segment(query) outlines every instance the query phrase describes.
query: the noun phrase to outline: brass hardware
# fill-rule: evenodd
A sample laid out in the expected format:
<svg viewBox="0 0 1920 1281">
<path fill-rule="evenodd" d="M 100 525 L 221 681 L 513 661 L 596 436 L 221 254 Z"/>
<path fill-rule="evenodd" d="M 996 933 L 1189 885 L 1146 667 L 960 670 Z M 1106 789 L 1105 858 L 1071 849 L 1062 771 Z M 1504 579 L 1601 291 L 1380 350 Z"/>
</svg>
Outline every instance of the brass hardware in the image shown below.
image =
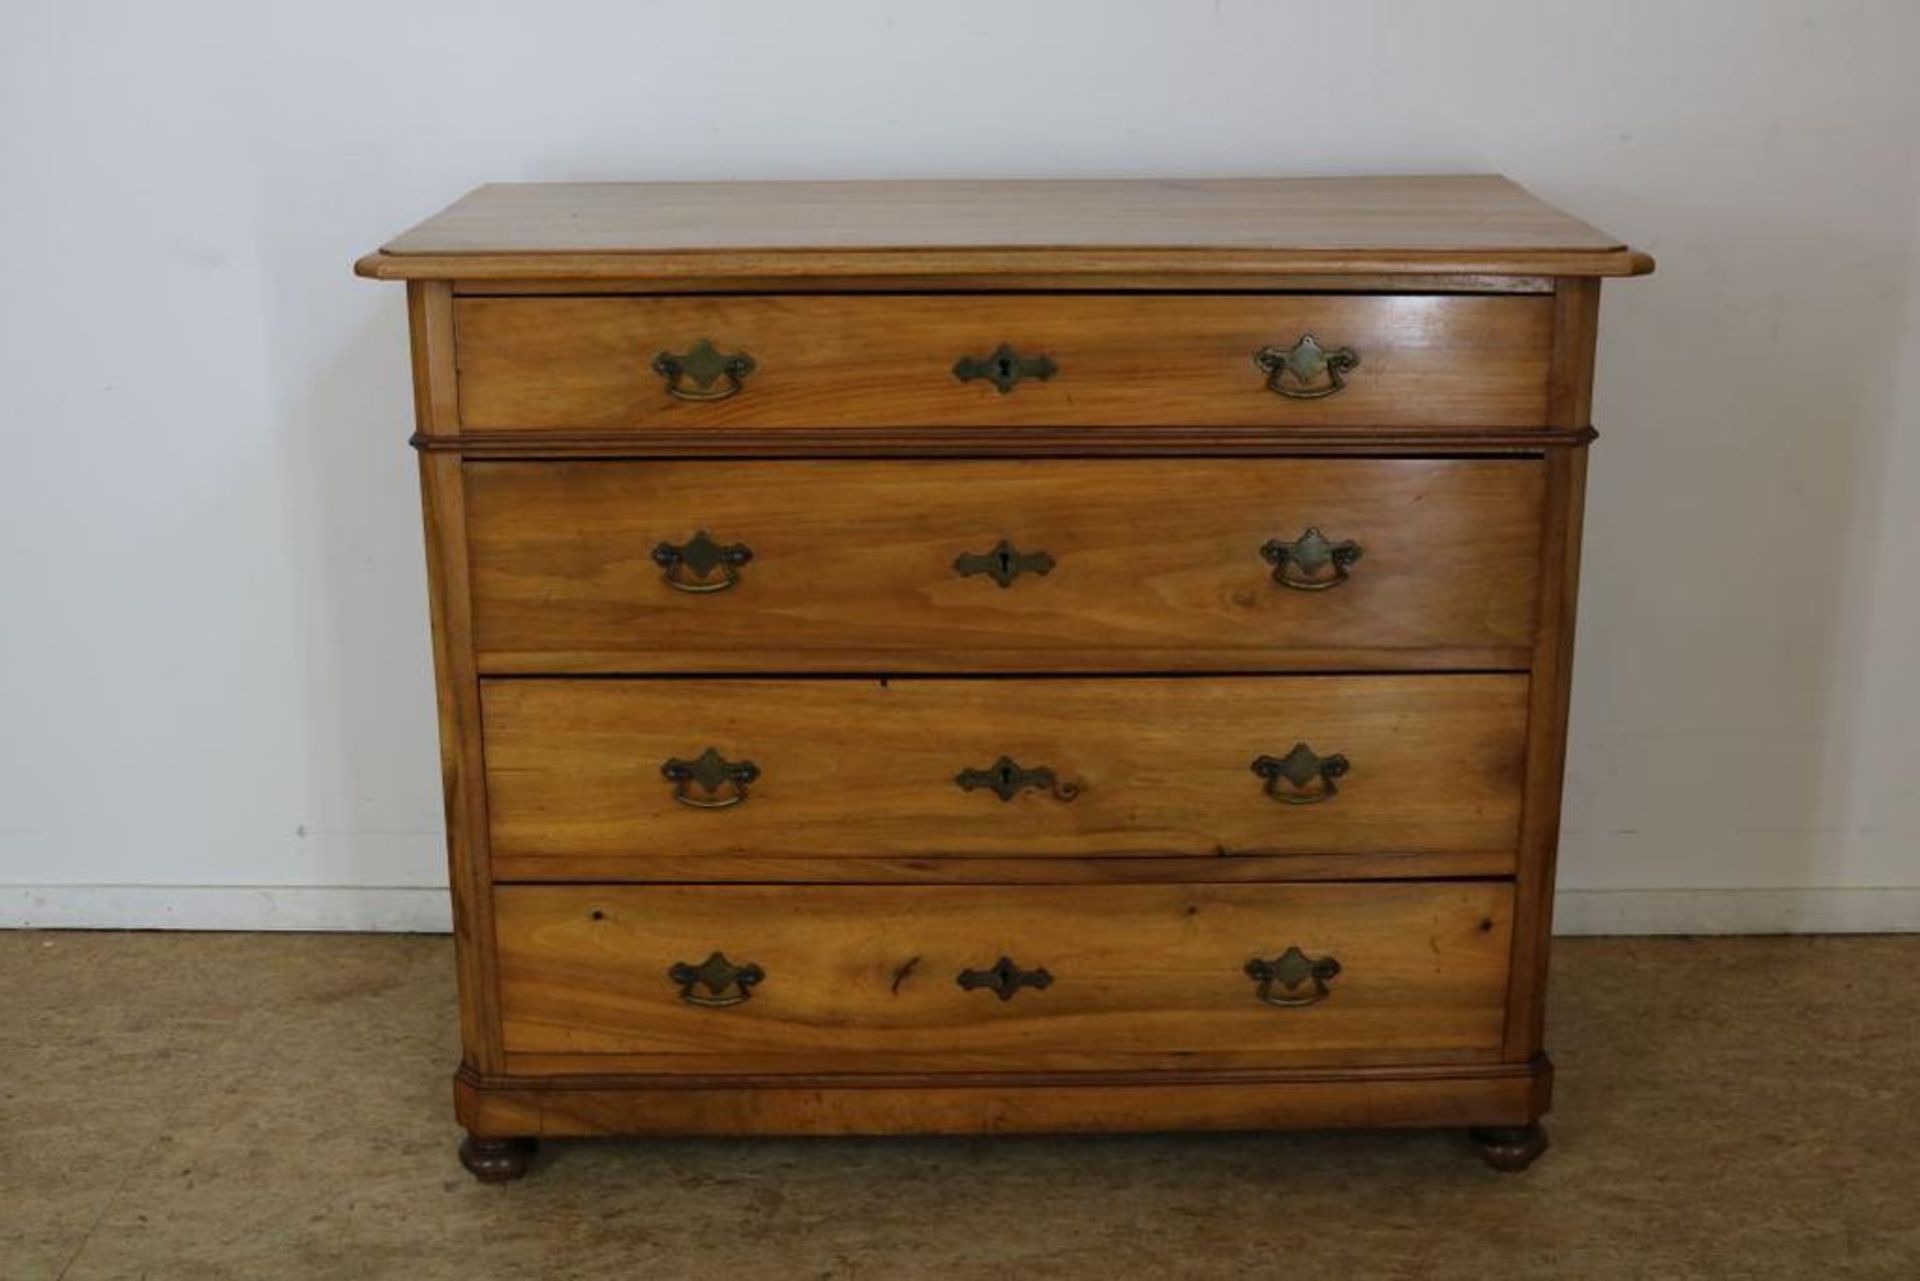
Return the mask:
<svg viewBox="0 0 1920 1281">
<path fill-rule="evenodd" d="M 1296 742 L 1284 758 L 1261 755 L 1252 762 L 1252 772 L 1266 781 L 1265 791 L 1272 799 L 1288 804 L 1301 805 L 1325 802 L 1337 795 L 1336 779 L 1345 776 L 1350 770 L 1349 760 L 1341 754 L 1320 757 L 1304 742 Z M 1317 779 L 1320 785 L 1316 790 L 1304 790 Z M 1278 785 L 1283 781 L 1291 785 L 1291 790 L 1284 790 Z"/>
<path fill-rule="evenodd" d="M 983 378 L 993 383 L 1001 395 L 1008 394 L 1023 377 L 1045 381 L 1050 379 L 1059 367 L 1046 355 L 1023 357 L 1003 342 L 992 354 L 984 358 L 968 356 L 961 357 L 953 367 L 953 375 L 962 382 Z"/>
<path fill-rule="evenodd" d="M 1305 334 L 1290 347 L 1266 346 L 1253 354 L 1254 364 L 1267 374 L 1267 390 L 1285 397 L 1305 400 L 1329 397 L 1345 388 L 1345 376 L 1360 365 L 1360 354 L 1348 347 L 1325 349 L 1312 334 Z"/>
<path fill-rule="evenodd" d="M 662 351 L 656 354 L 650 367 L 666 380 L 668 393 L 678 399 L 690 401 L 715 401 L 729 398 L 743 389 L 743 379 L 756 369 L 756 361 L 745 352 L 722 354 L 710 339 L 702 337 L 684 354 Z"/>
<path fill-rule="evenodd" d="M 955 559 L 952 566 L 961 577 L 985 574 L 1004 589 L 1010 586 L 1022 571 L 1044 576 L 1055 567 L 1055 560 L 1045 551 L 1023 553 L 1003 538 L 993 549 L 985 553 L 965 553 Z"/>
<path fill-rule="evenodd" d="M 1022 986 L 1044 991 L 1053 983 L 1053 977 L 1044 967 L 1029 971 L 1020 969 L 1004 954 L 991 969 L 985 970 L 963 970 L 956 978 L 957 985 L 965 990 L 987 989 L 995 993 L 1002 1002 L 1011 1000 Z"/>
<path fill-rule="evenodd" d="M 752 549 L 743 543 L 724 545 L 715 542 L 703 528 L 688 542 L 678 545 L 663 541 L 651 551 L 651 559 L 662 568 L 663 579 L 674 589 L 689 593 L 709 593 L 727 590 L 739 581 L 738 568 L 753 560 Z M 678 576 L 675 571 L 680 568 L 690 570 L 694 576 L 690 579 Z M 718 579 L 710 578 L 716 568 L 722 572 Z"/>
<path fill-rule="evenodd" d="M 1308 958 L 1298 946 L 1290 946 L 1284 954 L 1271 962 L 1256 957 L 1245 964 L 1244 972 L 1258 983 L 1257 996 L 1262 1001 L 1275 1006 L 1296 1007 L 1311 1005 L 1327 998 L 1329 994 L 1328 983 L 1341 972 L 1341 964 L 1333 957 Z M 1286 993 L 1292 993 L 1308 980 L 1312 981 L 1312 990 L 1301 995 L 1279 995 L 1274 992 L 1276 982 Z"/>
<path fill-rule="evenodd" d="M 1322 591 L 1348 581 L 1350 567 L 1364 555 L 1363 546 L 1351 540 L 1334 542 L 1326 538 L 1317 527 L 1309 527 L 1300 537 L 1290 541 L 1271 539 L 1260 548 L 1261 557 L 1274 567 L 1272 579 L 1283 586 L 1298 591 Z"/>
<path fill-rule="evenodd" d="M 955 783 L 964 791 L 984 789 L 994 792 L 1003 803 L 1011 801 L 1022 790 L 1030 789 L 1047 793 L 1057 800 L 1072 801 L 1081 791 L 1079 784 L 1060 781 L 1053 769 L 1046 767 L 1025 768 L 1004 754 L 986 769 L 965 769 L 955 776 Z"/>
<path fill-rule="evenodd" d="M 753 987 L 763 981 L 765 974 L 761 967 L 752 963 L 735 967 L 721 951 L 715 951 L 697 967 L 681 961 L 670 967 L 667 974 L 671 981 L 681 986 L 680 999 L 691 1004 L 709 1007 L 722 1007 L 740 1004 L 749 999 Z M 695 989 L 701 987 L 706 989 L 704 995 Z"/>
<path fill-rule="evenodd" d="M 727 808 L 744 802 L 748 797 L 748 785 L 760 777 L 759 767 L 750 760 L 730 762 L 710 746 L 697 758 L 691 761 L 678 758 L 669 759 L 661 767 L 662 776 L 675 784 L 672 799 L 686 806 L 705 809 Z M 696 797 L 689 789 L 689 783 L 697 784 L 705 795 Z"/>
</svg>

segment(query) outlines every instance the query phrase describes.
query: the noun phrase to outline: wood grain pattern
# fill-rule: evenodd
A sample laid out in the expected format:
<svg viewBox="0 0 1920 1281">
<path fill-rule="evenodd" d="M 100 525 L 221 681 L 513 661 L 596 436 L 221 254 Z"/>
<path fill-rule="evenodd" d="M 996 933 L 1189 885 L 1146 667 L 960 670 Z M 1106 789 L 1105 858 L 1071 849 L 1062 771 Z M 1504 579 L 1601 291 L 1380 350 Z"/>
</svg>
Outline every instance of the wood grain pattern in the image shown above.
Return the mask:
<svg viewBox="0 0 1920 1281">
<path fill-rule="evenodd" d="M 1248 1081 L 1195 1078 L 1109 1083 L 1105 1074 L 1046 1084 L 984 1082 L 951 1085 L 930 1077 L 910 1084 L 800 1081 L 743 1088 L 702 1084 L 684 1086 L 662 1076 L 587 1083 L 525 1077 L 486 1080 L 462 1072 L 454 1082 L 459 1122 L 476 1133 L 509 1136 L 981 1134 L 1350 1127 L 1397 1128 L 1523 1124 L 1547 1111 L 1552 1069 L 1542 1060 L 1526 1066 L 1454 1067 L 1445 1074 L 1345 1072 Z"/>
<path fill-rule="evenodd" d="M 462 424 L 467 431 L 665 427 L 696 434 L 724 427 L 1142 425 L 1537 427 L 1545 412 L 1552 304 L 1542 297 L 1378 295 L 1210 296 L 787 296 L 742 297 L 459 298 L 455 304 Z M 1349 347 L 1361 354 L 1344 390 L 1317 400 L 1273 394 L 1252 355 L 1268 345 L 1288 348 L 1309 333 L 1328 348 Z M 713 402 L 677 400 L 650 365 L 658 352 L 684 353 L 705 337 L 725 353 L 747 352 L 758 365 L 735 396 Z M 984 379 L 964 383 L 953 374 L 957 359 L 986 357 L 1001 344 L 1055 361 L 1057 373 L 1002 393 Z"/>
<path fill-rule="evenodd" d="M 356 264 L 359 273 L 380 278 L 436 277 L 475 280 L 514 278 L 834 277 L 1040 273 L 1054 279 L 1093 272 L 1143 276 L 1200 271 L 1361 274 L 1409 272 L 1518 275 L 1626 275 L 1651 270 L 1651 260 L 1495 175 L 1133 181 L 1086 181 L 499 184 L 484 186 Z"/>
<path fill-rule="evenodd" d="M 1446 428 L 1275 428 L 1202 426 L 1133 427 L 831 427 L 728 428 L 723 434 L 698 436 L 665 428 L 628 428 L 587 431 L 503 431 L 443 437 L 416 434 L 410 442 L 422 452 L 452 452 L 473 460 L 883 458 L 1044 458 L 1355 457 L 1438 456 L 1535 457 L 1547 448 L 1590 442 L 1594 429 Z"/>
<path fill-rule="evenodd" d="M 506 886 L 496 891 L 503 1025 L 508 1052 L 553 1055 L 618 1055 L 621 1072 L 815 1072 L 854 1062 L 870 1072 L 934 1066 L 943 1071 L 1083 1070 L 1098 1067 L 1222 1068 L 1282 1063 L 1403 1062 L 1497 1057 L 1503 1025 L 1512 889 L 1499 881 L 1431 885 L 1165 886 L 1040 887 Z M 1335 956 L 1343 968 L 1317 1004 L 1285 1009 L 1261 1002 L 1243 966 L 1297 946 L 1310 957 Z M 715 950 L 765 971 L 747 1000 L 721 1009 L 688 1004 L 666 972 L 678 961 L 696 965 Z M 1024 989 L 1008 1000 L 955 982 L 962 971 L 990 969 L 1002 956 L 1051 975 L 1045 990 Z M 1314 990 L 1310 979 L 1286 994 L 1303 998 Z"/>
<path fill-rule="evenodd" d="M 419 459 L 449 876 L 456 952 L 463 1062 L 483 1071 L 501 1067 L 485 783 L 482 754 L 478 680 L 473 655 L 464 491 L 458 459 L 448 454 L 422 454 Z M 450 294 L 444 283 L 416 282 L 408 286 L 417 430 L 437 435 L 458 433 L 458 418 L 452 367 Z"/>
<path fill-rule="evenodd" d="M 634 853 L 591 855 L 495 853 L 490 863 L 497 882 L 672 882 L 900 884 L 967 884 L 1236 883 L 1328 880 L 1485 878 L 1511 876 L 1516 861 L 1511 847 L 1480 850 L 1400 850 L 1251 854 L 1225 850 L 1208 857 L 1150 855 L 1104 858 L 763 856 L 737 853 L 723 859 L 673 853 Z"/>
<path fill-rule="evenodd" d="M 1464 676 L 832 681 L 749 679 L 582 681 L 520 679 L 483 681 L 492 848 L 504 855 L 834 856 L 1061 857 L 1511 849 L 1516 841 L 1528 680 L 1522 675 Z M 660 768 L 669 758 L 694 759 L 709 747 L 760 768 L 745 803 L 724 811 L 677 805 Z M 1258 755 L 1283 756 L 1302 740 L 1322 755 L 1344 754 L 1352 765 L 1331 801 L 1284 805 L 1269 797 L 1250 766 Z M 1003 753 L 1027 768 L 1046 766 L 1079 792 L 1070 800 L 1030 790 L 1004 802 L 991 792 L 957 787 L 958 772 L 990 767 Z"/>
<path fill-rule="evenodd" d="M 1522 668 L 1531 660 L 1543 470 L 1536 461 L 1239 460 L 1189 461 L 1173 473 L 1155 461 L 470 464 L 466 470 L 477 650 L 486 672 L 1162 670 L 1332 668 Z M 1346 583 L 1322 592 L 1282 588 L 1259 550 L 1269 539 L 1294 540 L 1312 527 L 1365 549 Z M 658 542 L 684 543 L 700 530 L 753 550 L 735 588 L 703 595 L 675 590 L 649 555 Z M 1051 555 L 1054 568 L 999 586 L 989 577 L 957 574 L 957 556 L 990 551 L 1001 539 Z"/>
<path fill-rule="evenodd" d="M 362 274 L 408 280 L 464 1052 L 455 1099 L 477 1173 L 511 1173 L 534 1135 L 960 1133 L 1326 1125 L 1461 1125 L 1509 1164 L 1531 1157 L 1552 1081 L 1541 1043 L 1601 277 L 1649 272 L 1651 260 L 1496 177 L 1138 183 L 609 184 L 487 187 L 357 264 Z M 1345 390 L 1318 401 L 1273 396 L 1251 353 L 1307 334 L 1363 355 Z M 1347 584 L 1310 596 L 1275 587 L 1258 547 L 1311 526 L 1366 547 Z M 760 362 L 736 397 L 697 404 L 670 399 L 648 362 L 703 337 Z M 671 592 L 648 553 L 702 529 L 755 550 L 736 588 L 704 597 Z M 1260 1006 L 1241 967 L 1293 944 L 1343 961 L 1329 1000 L 1296 1010 Z M 660 763 L 712 746 L 761 770 L 738 807 L 698 811 L 675 804 Z M 1298 742 L 1351 761 L 1331 801 L 1294 807 L 1270 799 L 1249 763 Z M 663 970 L 718 949 L 767 970 L 750 1000 L 725 1010 L 685 1005 Z M 951 368 L 1002 343 L 1055 360 L 1057 373 L 1002 395 Z M 953 557 L 1002 540 L 1054 559 L 1006 588 L 953 574 Z M 952 981 L 1005 955 L 1057 980 L 1005 1003 Z M 954 780 L 1005 755 L 1066 785 L 1000 798 Z"/>
<path fill-rule="evenodd" d="M 1518 878 L 1520 908 L 1515 936 L 1514 979 L 1509 996 L 1507 1051 L 1510 1058 L 1525 1058 L 1541 1049 L 1570 702 L 1587 461 L 1585 448 L 1569 448 L 1548 454 L 1548 513 L 1542 527 L 1543 588 L 1529 717 L 1527 777 Z M 1556 293 L 1556 346 L 1551 417 L 1558 423 L 1586 422 L 1590 417 L 1600 288 L 1592 281 L 1566 280 Z"/>
</svg>

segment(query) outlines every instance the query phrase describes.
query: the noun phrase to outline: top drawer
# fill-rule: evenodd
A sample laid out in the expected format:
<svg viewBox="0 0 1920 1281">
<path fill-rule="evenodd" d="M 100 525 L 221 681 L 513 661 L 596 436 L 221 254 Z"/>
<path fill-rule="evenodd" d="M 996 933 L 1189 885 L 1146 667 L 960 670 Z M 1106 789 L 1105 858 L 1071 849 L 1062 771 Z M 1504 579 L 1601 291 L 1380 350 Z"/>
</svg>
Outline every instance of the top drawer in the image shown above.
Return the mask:
<svg viewBox="0 0 1920 1281">
<path fill-rule="evenodd" d="M 883 426 L 1185 426 L 1535 428 L 1545 422 L 1551 333 L 1550 299 L 1530 296 L 1301 295 L 815 296 L 471 297 L 454 303 L 459 410 L 465 430 Z"/>
</svg>

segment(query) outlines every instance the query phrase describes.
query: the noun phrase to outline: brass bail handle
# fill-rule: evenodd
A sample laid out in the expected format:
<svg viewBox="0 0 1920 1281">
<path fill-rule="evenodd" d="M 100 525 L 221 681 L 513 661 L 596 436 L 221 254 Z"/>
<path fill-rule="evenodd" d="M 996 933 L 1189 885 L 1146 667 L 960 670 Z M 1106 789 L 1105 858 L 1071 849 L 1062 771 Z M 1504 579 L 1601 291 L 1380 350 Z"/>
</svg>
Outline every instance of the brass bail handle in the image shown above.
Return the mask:
<svg viewBox="0 0 1920 1281">
<path fill-rule="evenodd" d="M 680 998 L 689 1004 L 714 1008 L 737 1005 L 749 1000 L 752 988 L 765 979 L 763 968 L 752 962 L 736 966 L 720 951 L 716 950 L 698 966 L 682 961 L 670 966 L 666 976 L 681 988 Z"/>
<path fill-rule="evenodd" d="M 1340 974 L 1342 966 L 1333 956 L 1310 958 L 1297 946 L 1290 946 L 1285 953 L 1271 961 L 1255 957 L 1244 965 L 1244 973 L 1257 983 L 1256 995 L 1262 1002 L 1281 1007 L 1300 1007 L 1318 1003 L 1330 995 L 1329 983 Z M 1299 990 L 1310 980 L 1312 987 L 1304 991 Z M 1276 984 L 1282 991 L 1275 992 Z"/>
<path fill-rule="evenodd" d="M 1021 969 L 1009 958 L 1003 955 L 991 968 L 984 970 L 966 969 L 956 976 L 956 984 L 964 990 L 987 990 L 992 992 L 1003 1002 L 1010 1001 L 1022 987 L 1043 990 L 1052 985 L 1053 977 L 1044 967 L 1031 970 Z"/>
<path fill-rule="evenodd" d="M 1337 754 L 1321 757 L 1304 742 L 1296 742 L 1284 757 L 1260 755 L 1251 764 L 1252 773 L 1265 780 L 1265 792 L 1271 798 L 1284 804 L 1303 805 L 1323 803 L 1338 795 L 1336 780 L 1350 772 L 1350 763 L 1344 755 Z"/>
<path fill-rule="evenodd" d="M 742 391 L 744 379 L 757 368 L 755 360 L 746 352 L 722 353 L 709 338 L 702 337 L 686 353 L 660 351 L 651 360 L 651 369 L 666 381 L 666 389 L 671 396 L 686 401 L 716 401 L 726 399 Z"/>
<path fill-rule="evenodd" d="M 1340 392 L 1346 385 L 1345 376 L 1361 365 L 1360 354 L 1350 347 L 1325 348 L 1311 333 L 1302 335 L 1291 347 L 1268 346 L 1258 349 L 1253 355 L 1254 364 L 1267 374 L 1266 386 L 1269 391 L 1290 399 L 1307 400 L 1324 398 Z"/>
<path fill-rule="evenodd" d="M 684 544 L 661 541 L 653 549 L 649 557 L 661 568 L 664 581 L 675 590 L 692 594 L 704 594 L 725 591 L 735 586 L 739 580 L 738 569 L 753 560 L 753 550 L 744 543 L 720 544 L 703 528 Z"/>
<path fill-rule="evenodd" d="M 748 799 L 748 785 L 760 778 L 761 772 L 757 764 L 749 760 L 730 761 L 710 746 L 696 759 L 671 758 L 661 765 L 661 776 L 674 784 L 672 798 L 679 804 L 698 809 L 723 809 L 739 805 Z"/>
<path fill-rule="evenodd" d="M 1273 539 L 1262 545 L 1259 555 L 1273 568 L 1272 579 L 1280 585 L 1295 591 L 1325 591 L 1348 581 L 1351 568 L 1364 554 L 1363 546 L 1351 540 L 1335 541 L 1327 538 L 1318 527 L 1309 527 L 1297 539 L 1289 540 Z"/>
</svg>

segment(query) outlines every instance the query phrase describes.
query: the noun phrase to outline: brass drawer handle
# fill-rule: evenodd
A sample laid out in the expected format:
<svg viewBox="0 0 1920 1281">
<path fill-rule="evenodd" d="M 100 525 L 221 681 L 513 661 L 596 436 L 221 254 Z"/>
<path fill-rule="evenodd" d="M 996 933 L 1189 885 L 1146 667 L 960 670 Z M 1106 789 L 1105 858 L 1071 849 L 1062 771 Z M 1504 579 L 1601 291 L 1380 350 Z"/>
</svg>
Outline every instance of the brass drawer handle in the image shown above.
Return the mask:
<svg viewBox="0 0 1920 1281">
<path fill-rule="evenodd" d="M 1059 781 L 1055 771 L 1047 767 L 1025 768 L 1004 754 L 986 769 L 964 769 L 955 776 L 955 782 L 963 791 L 988 790 L 996 794 L 1002 802 L 1010 802 L 1019 792 L 1029 789 L 1045 792 L 1057 800 L 1072 801 L 1081 791 L 1079 784 Z"/>
<path fill-rule="evenodd" d="M 719 951 L 715 951 L 697 967 L 682 961 L 675 964 L 667 971 L 669 979 L 681 987 L 680 998 L 687 1003 L 707 1007 L 724 1007 L 740 1004 L 749 999 L 753 987 L 763 981 L 765 974 L 760 966 L 752 963 L 736 966 Z"/>
<path fill-rule="evenodd" d="M 698 594 L 718 592 L 732 588 L 739 580 L 738 568 L 753 559 L 752 549 L 743 543 L 723 545 L 712 539 L 708 531 L 701 529 L 685 544 L 674 544 L 663 541 L 652 548 L 651 559 L 661 567 L 664 581 L 678 591 Z M 693 577 L 684 577 L 676 572 L 682 569 L 690 571 Z M 721 571 L 718 579 L 711 578 L 715 570 Z"/>
<path fill-rule="evenodd" d="M 1349 580 L 1350 569 L 1364 554 L 1363 546 L 1351 540 L 1333 541 L 1326 538 L 1317 527 L 1309 527 L 1299 538 L 1289 541 L 1272 539 L 1260 548 L 1261 557 L 1273 567 L 1272 579 L 1283 586 L 1297 591 L 1323 591 L 1337 586 Z"/>
<path fill-rule="evenodd" d="M 1003 343 L 991 355 L 984 357 L 963 356 L 954 364 L 952 372 L 961 382 L 982 379 L 992 382 L 1001 395 L 1009 394 L 1024 377 L 1046 382 L 1059 370 L 1054 361 L 1046 355 L 1023 357 L 1007 344 Z"/>
<path fill-rule="evenodd" d="M 986 553 L 965 553 L 957 557 L 953 563 L 954 570 L 962 577 L 985 574 L 1004 589 L 1009 587 L 1023 571 L 1044 577 L 1055 567 L 1056 561 L 1045 551 L 1021 552 L 1005 538 Z"/>
<path fill-rule="evenodd" d="M 672 795 L 676 802 L 693 808 L 718 809 L 738 805 L 748 799 L 748 785 L 760 778 L 760 768 L 749 759 L 731 763 L 714 748 L 710 747 L 692 761 L 679 758 L 668 759 L 661 767 L 662 776 L 675 784 Z M 695 795 L 689 788 L 689 784 L 697 785 L 703 794 Z"/>
<path fill-rule="evenodd" d="M 1252 762 L 1252 772 L 1265 780 L 1265 792 L 1274 800 L 1293 805 L 1320 804 L 1335 797 L 1338 791 L 1335 780 L 1349 773 L 1350 763 L 1344 755 L 1319 756 L 1304 742 L 1297 742 L 1282 759 L 1262 754 Z M 1291 786 L 1283 789 L 1280 785 L 1283 781 Z M 1317 779 L 1319 787 L 1310 787 Z"/>
<path fill-rule="evenodd" d="M 1052 984 L 1053 978 L 1045 968 L 1022 970 L 1004 954 L 989 970 L 966 969 L 960 972 L 956 979 L 957 985 L 964 990 L 986 989 L 995 993 L 1002 1002 L 1010 1001 L 1022 987 L 1044 990 Z"/>
<path fill-rule="evenodd" d="M 1333 957 L 1308 958 L 1298 946 L 1290 946 L 1284 954 L 1272 961 L 1256 958 L 1245 963 L 1244 972 L 1258 983 L 1256 994 L 1259 1000 L 1275 1006 L 1296 1007 L 1311 1005 L 1327 998 L 1330 993 L 1328 985 L 1341 971 L 1341 964 Z M 1276 983 L 1287 993 L 1293 993 L 1310 979 L 1312 989 L 1299 995 L 1281 995 L 1273 991 Z"/>
<path fill-rule="evenodd" d="M 731 397 L 743 389 L 743 380 L 757 368 L 755 360 L 745 352 L 722 354 L 710 339 L 702 337 L 684 354 L 665 351 L 656 354 L 651 363 L 651 369 L 665 379 L 668 393 L 678 399 L 689 401 L 716 401 Z"/>
<path fill-rule="evenodd" d="M 1253 356 L 1255 365 L 1268 375 L 1266 386 L 1269 391 L 1291 399 L 1307 400 L 1323 398 L 1337 393 L 1346 387 L 1345 376 L 1361 364 L 1359 353 L 1349 347 L 1324 348 L 1312 334 L 1305 334 L 1290 347 L 1267 346 L 1256 351 Z"/>
</svg>

